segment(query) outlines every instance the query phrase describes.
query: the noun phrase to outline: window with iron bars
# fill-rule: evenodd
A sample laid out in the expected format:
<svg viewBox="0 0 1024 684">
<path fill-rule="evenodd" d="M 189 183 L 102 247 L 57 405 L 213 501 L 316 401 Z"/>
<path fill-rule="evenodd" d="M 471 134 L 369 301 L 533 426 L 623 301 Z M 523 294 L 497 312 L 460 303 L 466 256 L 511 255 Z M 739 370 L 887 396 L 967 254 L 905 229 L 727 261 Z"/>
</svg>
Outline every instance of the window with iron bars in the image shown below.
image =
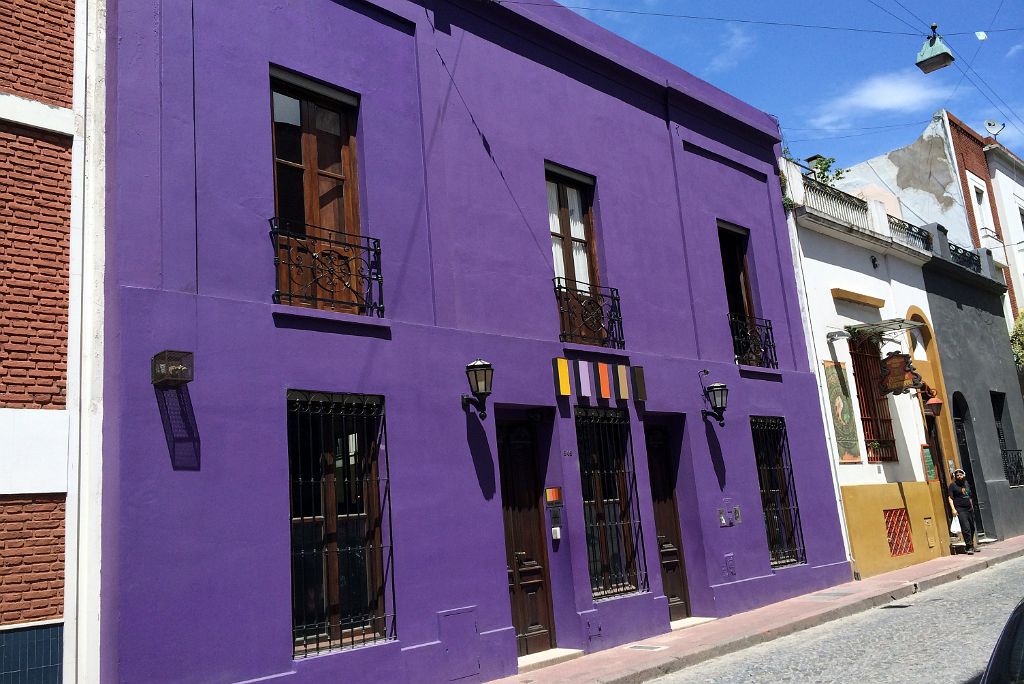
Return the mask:
<svg viewBox="0 0 1024 684">
<path fill-rule="evenodd" d="M 887 398 L 882 394 L 881 355 L 878 344 L 875 340 L 864 337 L 851 339 L 850 349 L 853 371 L 869 463 L 886 462 L 898 461 L 891 415 Z"/>
<path fill-rule="evenodd" d="M 752 416 L 750 420 L 764 516 L 772 568 L 806 563 L 806 556 L 785 420 L 781 417 L 763 416 Z"/>
<path fill-rule="evenodd" d="M 639 516 L 635 472 L 631 444 L 628 414 L 625 410 L 576 407 L 576 426 L 582 483 L 589 572 L 591 580 L 592 594 L 595 599 L 648 590 L 648 584 L 641 523 Z"/>
<path fill-rule="evenodd" d="M 891 556 L 895 557 L 912 554 L 914 551 L 911 528 L 907 508 L 898 508 L 896 509 L 885 509 L 883 512 L 886 525 L 888 542 Z"/>
<path fill-rule="evenodd" d="M 360 646 L 396 638 L 395 621 L 388 465 L 384 402 L 382 396 L 300 391 L 291 390 L 287 395 L 292 573 L 293 653 L 296 659 L 328 650 Z"/>
</svg>

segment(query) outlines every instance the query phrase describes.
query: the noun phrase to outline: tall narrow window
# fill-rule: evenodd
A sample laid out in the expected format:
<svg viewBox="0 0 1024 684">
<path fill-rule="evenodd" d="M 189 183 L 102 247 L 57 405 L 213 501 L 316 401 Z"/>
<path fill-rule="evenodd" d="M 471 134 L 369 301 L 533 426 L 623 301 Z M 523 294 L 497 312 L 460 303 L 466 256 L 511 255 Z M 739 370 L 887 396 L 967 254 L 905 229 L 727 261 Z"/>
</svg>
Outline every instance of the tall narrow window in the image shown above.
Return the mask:
<svg viewBox="0 0 1024 684">
<path fill-rule="evenodd" d="M 562 341 L 622 348 L 623 343 L 618 291 L 614 288 L 601 287 L 594 242 L 593 199 L 593 185 L 549 172 L 546 178 L 546 186 L 550 236 L 553 259 L 555 292 L 559 308 Z"/>
<path fill-rule="evenodd" d="M 735 357 L 737 364 L 774 368 L 778 367 L 777 355 L 771 321 L 756 317 L 747 252 L 750 232 L 740 228 L 720 223 L 719 228 L 720 249 L 727 300 L 729 321 Z"/>
<path fill-rule="evenodd" d="M 856 337 L 850 341 L 850 351 L 868 457 L 868 462 L 889 462 L 898 460 L 891 417 L 887 398 L 881 392 L 881 356 L 877 342 L 867 337 Z"/>
<path fill-rule="evenodd" d="M 785 421 L 782 417 L 752 416 L 750 420 L 764 516 L 772 567 L 778 567 L 806 563 L 806 557 Z"/>
<path fill-rule="evenodd" d="M 639 591 L 647 591 L 647 577 L 641 526 L 639 519 L 635 476 L 631 446 L 628 414 L 623 410 L 576 407 L 576 425 L 582 483 L 589 572 L 594 599 Z"/>
<path fill-rule="evenodd" d="M 276 80 L 272 86 L 273 143 L 275 183 L 275 214 L 273 231 L 278 250 L 278 284 L 275 300 L 281 303 L 334 309 L 354 313 L 378 313 L 375 308 L 383 305 L 374 294 L 375 284 L 379 288 L 379 242 L 361 237 L 356 172 L 356 112 L 352 98 L 338 94 L 339 100 L 303 90 Z"/>
<path fill-rule="evenodd" d="M 1022 458 L 1022 451 L 1016 448 L 1015 436 L 1007 414 L 1004 394 L 992 392 L 991 398 L 997 437 L 1000 446 L 1004 475 L 1012 488 L 1024 485 L 1024 458 Z"/>
<path fill-rule="evenodd" d="M 383 396 L 288 391 L 288 428 L 291 524 L 293 620 L 293 650 L 296 658 L 332 649 L 352 647 L 395 638 L 388 467 Z"/>
</svg>

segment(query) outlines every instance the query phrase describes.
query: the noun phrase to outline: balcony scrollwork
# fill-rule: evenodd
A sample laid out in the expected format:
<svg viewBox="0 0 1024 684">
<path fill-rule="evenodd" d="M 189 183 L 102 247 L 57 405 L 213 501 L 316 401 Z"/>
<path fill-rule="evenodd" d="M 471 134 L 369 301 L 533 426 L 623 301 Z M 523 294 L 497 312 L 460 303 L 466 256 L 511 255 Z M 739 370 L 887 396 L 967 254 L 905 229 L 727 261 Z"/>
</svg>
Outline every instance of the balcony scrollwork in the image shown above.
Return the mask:
<svg viewBox="0 0 1024 684">
<path fill-rule="evenodd" d="M 554 290 L 559 311 L 561 331 L 560 341 L 623 349 L 624 345 L 619 294 L 617 289 L 583 284 L 571 284 L 565 277 L 555 277 L 554 282 Z"/>
<path fill-rule="evenodd" d="M 736 363 L 749 366 L 777 369 L 778 364 L 777 354 L 772 325 L 770 320 L 730 313 L 729 319 Z"/>
<path fill-rule="evenodd" d="M 275 247 L 276 287 L 273 297 L 275 303 L 383 317 L 384 310 L 380 239 L 349 234 L 275 217 L 270 222 L 271 228 L 270 235 Z"/>
</svg>

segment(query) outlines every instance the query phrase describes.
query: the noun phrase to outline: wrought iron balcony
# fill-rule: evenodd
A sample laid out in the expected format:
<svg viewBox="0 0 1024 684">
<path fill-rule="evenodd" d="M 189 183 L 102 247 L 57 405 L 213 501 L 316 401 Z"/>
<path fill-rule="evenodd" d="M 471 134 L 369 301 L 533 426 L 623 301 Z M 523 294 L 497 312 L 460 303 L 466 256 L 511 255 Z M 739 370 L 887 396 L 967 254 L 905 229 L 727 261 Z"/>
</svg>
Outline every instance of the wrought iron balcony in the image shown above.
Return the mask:
<svg viewBox="0 0 1024 684">
<path fill-rule="evenodd" d="M 975 252 L 959 246 L 950 242 L 949 247 L 951 259 L 954 263 L 977 273 L 981 273 L 981 265 L 980 256 Z"/>
<path fill-rule="evenodd" d="M 1021 450 L 1014 450 L 1002 449 L 1001 455 L 1004 473 L 1008 482 L 1010 487 L 1024 486 L 1024 461 Z"/>
<path fill-rule="evenodd" d="M 348 234 L 281 218 L 272 218 L 270 235 L 275 247 L 276 287 L 273 297 L 275 303 L 300 306 L 382 317 L 384 313 L 381 265 L 380 239 Z"/>
<path fill-rule="evenodd" d="M 901 219 L 888 215 L 888 222 L 893 239 L 902 244 L 927 251 L 931 251 L 932 245 L 932 238 L 929 232 L 917 226 L 911 224 Z"/>
<path fill-rule="evenodd" d="M 564 342 L 570 342 L 622 349 L 624 345 L 619 294 L 617 289 L 589 285 L 577 286 L 570 285 L 566 278 L 557 277 L 553 279 L 555 295 L 559 310 L 561 331 L 560 340 Z"/>
<path fill-rule="evenodd" d="M 736 363 L 746 365 L 774 369 L 778 368 L 778 362 L 771 320 L 749 317 L 740 314 L 730 313 L 729 318 Z"/>
</svg>

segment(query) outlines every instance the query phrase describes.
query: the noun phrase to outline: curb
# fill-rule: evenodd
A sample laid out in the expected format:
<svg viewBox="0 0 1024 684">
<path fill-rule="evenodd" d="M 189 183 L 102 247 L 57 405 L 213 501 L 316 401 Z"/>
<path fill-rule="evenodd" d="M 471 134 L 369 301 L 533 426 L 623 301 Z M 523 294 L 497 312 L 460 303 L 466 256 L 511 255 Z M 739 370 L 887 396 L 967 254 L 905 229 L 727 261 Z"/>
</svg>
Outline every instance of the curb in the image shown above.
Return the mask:
<svg viewBox="0 0 1024 684">
<path fill-rule="evenodd" d="M 945 571 L 914 581 L 908 581 L 891 589 L 864 597 L 854 602 L 826 610 L 817 614 L 797 619 L 792 622 L 711 646 L 685 655 L 658 654 L 664 659 L 638 670 L 609 678 L 591 678 L 586 680 L 603 684 L 639 684 L 695 665 L 712 659 L 733 653 L 814 627 L 864 612 L 926 590 L 944 585 L 1010 560 L 1024 556 L 1024 548 L 1004 552 L 960 568 Z"/>
</svg>

